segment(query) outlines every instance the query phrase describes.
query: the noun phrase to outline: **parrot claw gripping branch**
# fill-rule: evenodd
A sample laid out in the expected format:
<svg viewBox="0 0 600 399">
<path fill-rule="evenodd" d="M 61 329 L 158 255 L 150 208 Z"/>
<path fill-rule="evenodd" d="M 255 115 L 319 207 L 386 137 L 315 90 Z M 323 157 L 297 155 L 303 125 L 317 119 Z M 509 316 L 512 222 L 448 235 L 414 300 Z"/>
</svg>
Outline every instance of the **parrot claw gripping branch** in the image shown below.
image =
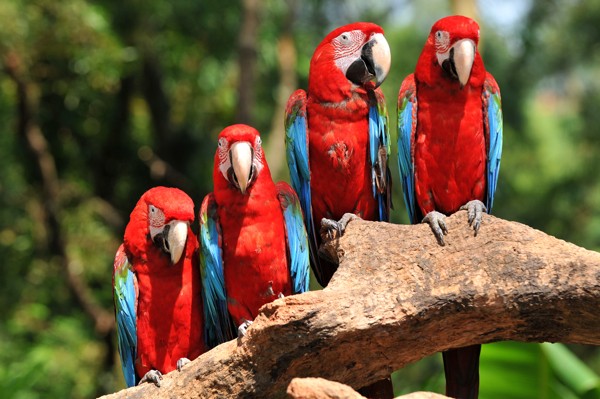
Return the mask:
<svg viewBox="0 0 600 399">
<path fill-rule="evenodd" d="M 252 127 L 240 124 L 227 127 L 219 135 L 213 173 L 214 191 L 204 198 L 200 212 L 200 263 L 204 290 L 205 332 L 209 348 L 234 338 L 236 331 L 240 342 L 261 306 L 280 297 L 308 291 L 309 277 L 309 264 L 308 241 L 298 197 L 291 187 L 285 182 L 274 183 L 265 158 L 259 133 Z"/>
<path fill-rule="evenodd" d="M 425 222 L 429 224 L 440 245 L 444 245 L 444 235 L 448 234 L 445 223 L 445 216 L 466 209 L 469 224 L 477 235 L 485 212 L 491 212 L 499 172 L 502 147 L 502 114 L 499 88 L 493 76 L 486 71 L 477 47 L 479 40 L 479 26 L 474 20 L 461 16 L 448 16 L 434 23 L 413 73 L 404 79 L 398 97 L 398 162 L 405 203 L 411 223 Z M 478 397 L 480 344 L 464 348 L 452 349 L 443 353 L 446 382 L 446 394 L 451 397 L 474 398 Z"/>
</svg>

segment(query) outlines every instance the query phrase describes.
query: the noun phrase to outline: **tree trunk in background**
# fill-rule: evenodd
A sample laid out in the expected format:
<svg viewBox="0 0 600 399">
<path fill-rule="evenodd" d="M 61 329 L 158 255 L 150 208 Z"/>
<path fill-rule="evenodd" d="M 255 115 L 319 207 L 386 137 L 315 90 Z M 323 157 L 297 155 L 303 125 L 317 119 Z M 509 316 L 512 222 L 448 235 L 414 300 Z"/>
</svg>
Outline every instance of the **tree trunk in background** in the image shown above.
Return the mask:
<svg viewBox="0 0 600 399">
<path fill-rule="evenodd" d="M 296 72 L 297 53 L 293 36 L 293 24 L 297 11 L 297 6 L 298 2 L 295 0 L 287 0 L 288 11 L 281 35 L 278 41 L 278 52 L 279 74 L 280 78 L 276 96 L 276 102 L 272 118 L 271 126 L 265 153 L 270 169 L 275 181 L 282 179 L 288 179 L 288 173 L 285 161 L 285 130 L 284 126 L 285 110 L 288 98 L 298 87 L 298 82 Z"/>
<path fill-rule="evenodd" d="M 461 15 L 466 16 L 473 19 L 478 20 L 477 4 L 477 0 L 450 0 L 451 6 L 451 13 L 455 15 Z"/>
<path fill-rule="evenodd" d="M 36 97 L 37 89 L 27 79 L 22 60 L 17 53 L 10 53 L 4 56 L 4 70 L 15 84 L 18 103 L 18 124 L 16 128 L 18 135 L 24 142 L 32 157 L 31 161 L 35 166 L 41 185 L 40 200 L 44 213 L 42 224 L 47 232 L 48 258 L 57 257 L 65 274 L 65 279 L 71 292 L 81 307 L 94 324 L 96 332 L 103 337 L 109 335 L 114 327 L 114 318 L 113 313 L 104 309 L 96 300 L 86 282 L 81 275 L 74 270 L 74 262 L 69 256 L 67 250 L 67 244 L 62 227 L 60 217 L 61 210 L 60 199 L 60 192 L 61 184 L 54 156 L 46 138 L 37 120 L 38 101 Z"/>
<path fill-rule="evenodd" d="M 170 109 L 171 107 L 169 99 L 164 89 L 162 71 L 158 59 L 154 55 L 146 54 L 143 59 L 142 72 L 142 91 L 146 102 L 149 108 L 153 129 L 156 139 L 154 146 L 159 156 L 165 157 L 165 152 L 168 152 L 169 137 L 171 132 Z"/>
<path fill-rule="evenodd" d="M 243 21 L 238 38 L 239 54 L 238 58 L 239 72 L 238 101 L 237 106 L 236 123 L 253 124 L 253 118 L 254 104 L 256 100 L 256 92 L 255 88 L 257 55 L 257 39 L 260 22 L 261 0 L 243 0 Z"/>
<path fill-rule="evenodd" d="M 128 75 L 120 78 L 120 87 L 114 102 L 115 105 L 114 118 L 111 122 L 111 127 L 103 143 L 99 158 L 93 167 L 94 175 L 94 185 L 97 195 L 108 202 L 112 203 L 116 180 L 119 175 L 122 171 L 121 165 L 123 161 L 123 157 L 127 157 L 124 147 L 128 138 L 127 134 L 129 130 L 131 113 L 130 112 L 130 103 L 135 87 L 135 80 L 133 75 Z"/>
</svg>

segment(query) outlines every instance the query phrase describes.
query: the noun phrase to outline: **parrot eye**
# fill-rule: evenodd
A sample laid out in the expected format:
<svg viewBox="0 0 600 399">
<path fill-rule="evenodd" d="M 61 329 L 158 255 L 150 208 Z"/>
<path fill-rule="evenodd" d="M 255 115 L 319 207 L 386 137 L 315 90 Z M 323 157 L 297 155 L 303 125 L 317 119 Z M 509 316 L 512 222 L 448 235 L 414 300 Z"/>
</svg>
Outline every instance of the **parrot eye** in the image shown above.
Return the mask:
<svg viewBox="0 0 600 399">
<path fill-rule="evenodd" d="M 440 53 L 443 53 L 447 51 L 449 47 L 450 43 L 450 36 L 448 32 L 446 31 L 439 30 L 435 32 L 435 41 L 436 51 Z"/>
<path fill-rule="evenodd" d="M 343 45 L 349 45 L 351 42 L 350 35 L 347 33 L 342 33 L 338 38 L 339 42 Z"/>
<path fill-rule="evenodd" d="M 262 143 L 262 141 L 260 137 L 257 137 L 256 140 L 256 146 L 260 146 Z"/>
<path fill-rule="evenodd" d="M 222 148 L 226 147 L 226 143 L 227 145 L 225 138 L 220 138 L 222 139 L 219 139 L 218 143 L 218 147 L 221 148 Z"/>
<path fill-rule="evenodd" d="M 148 216 L 148 220 L 150 228 L 152 234 L 152 229 L 158 228 L 162 228 L 163 224 L 164 226 L 165 218 L 164 213 L 153 205 L 149 204 L 148 209 L 149 214 Z M 154 236 L 154 234 L 151 235 Z"/>
</svg>

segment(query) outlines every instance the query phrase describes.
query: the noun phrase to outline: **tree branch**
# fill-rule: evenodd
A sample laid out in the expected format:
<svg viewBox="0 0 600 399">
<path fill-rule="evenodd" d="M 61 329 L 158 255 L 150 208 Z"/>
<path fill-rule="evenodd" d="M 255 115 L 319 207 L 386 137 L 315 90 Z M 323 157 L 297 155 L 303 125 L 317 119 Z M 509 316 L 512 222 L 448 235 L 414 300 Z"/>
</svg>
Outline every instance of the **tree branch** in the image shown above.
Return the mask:
<svg viewBox="0 0 600 399">
<path fill-rule="evenodd" d="M 181 373 L 175 371 L 164 378 L 161 388 L 145 385 L 110 395 L 105 399 L 129 398 L 212 397 L 284 397 L 288 385 L 294 377 L 323 377 L 359 388 L 385 377 L 393 371 L 434 353 L 452 348 L 503 340 L 600 344 L 600 254 L 557 239 L 527 226 L 486 215 L 479 233 L 475 238 L 462 211 L 446 219 L 449 231 L 444 248 L 439 246 L 427 225 L 396 225 L 378 222 L 352 221 L 342 238 L 326 244 L 325 251 L 341 262 L 338 270 L 325 290 L 283 298 L 264 306 L 240 346 L 234 341 L 220 345 L 189 364 Z"/>
<path fill-rule="evenodd" d="M 366 398 L 348 386 L 340 383 L 319 378 L 294 378 L 288 386 L 287 391 L 288 396 L 293 399 L 366 399 Z M 448 399 L 447 396 L 429 392 L 416 392 L 409 394 L 400 396 L 396 399 Z"/>
</svg>

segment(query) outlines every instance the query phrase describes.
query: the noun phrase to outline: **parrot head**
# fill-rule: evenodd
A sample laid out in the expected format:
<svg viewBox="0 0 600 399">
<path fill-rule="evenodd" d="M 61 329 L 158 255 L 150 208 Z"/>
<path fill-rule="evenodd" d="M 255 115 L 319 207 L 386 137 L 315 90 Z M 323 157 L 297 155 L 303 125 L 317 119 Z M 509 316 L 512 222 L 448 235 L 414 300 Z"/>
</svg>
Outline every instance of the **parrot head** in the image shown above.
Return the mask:
<svg viewBox="0 0 600 399">
<path fill-rule="evenodd" d="M 256 180 L 263 169 L 267 168 L 266 162 L 262 148 L 262 142 L 258 131 L 250 126 L 241 124 L 237 124 L 225 128 L 220 134 L 218 140 L 218 147 L 215 155 L 214 182 L 227 182 L 227 184 L 242 193 L 244 195 Z"/>
<path fill-rule="evenodd" d="M 154 187 L 144 193 L 131 213 L 130 220 L 125 231 L 125 242 L 141 248 L 148 236 L 153 245 L 164 254 L 168 256 L 171 264 L 177 264 L 181 258 L 185 248 L 189 227 L 194 219 L 194 204 L 190 197 L 182 191 L 176 188 L 160 187 Z M 143 228 L 143 234 L 139 233 Z"/>
<path fill-rule="evenodd" d="M 474 71 L 474 64 L 481 65 L 481 70 L 483 70 L 483 65 L 477 50 L 480 32 L 477 22 L 467 17 L 457 15 L 443 18 L 439 20 L 433 25 L 421 56 L 426 58 L 425 62 L 431 66 L 431 57 L 435 57 L 433 63 L 435 67 L 439 69 L 439 73 L 447 78 L 458 82 L 461 88 L 467 84 Z M 417 71 L 419 71 L 419 65 L 417 65 Z"/>
<path fill-rule="evenodd" d="M 382 28 L 375 24 L 363 22 L 356 22 L 336 29 L 329 33 L 317 47 L 311 60 L 309 78 L 309 93 L 317 94 L 329 91 L 334 93 L 340 90 L 357 88 L 376 88 L 380 86 L 387 76 L 391 65 L 391 52 L 387 41 L 384 36 Z"/>
</svg>

